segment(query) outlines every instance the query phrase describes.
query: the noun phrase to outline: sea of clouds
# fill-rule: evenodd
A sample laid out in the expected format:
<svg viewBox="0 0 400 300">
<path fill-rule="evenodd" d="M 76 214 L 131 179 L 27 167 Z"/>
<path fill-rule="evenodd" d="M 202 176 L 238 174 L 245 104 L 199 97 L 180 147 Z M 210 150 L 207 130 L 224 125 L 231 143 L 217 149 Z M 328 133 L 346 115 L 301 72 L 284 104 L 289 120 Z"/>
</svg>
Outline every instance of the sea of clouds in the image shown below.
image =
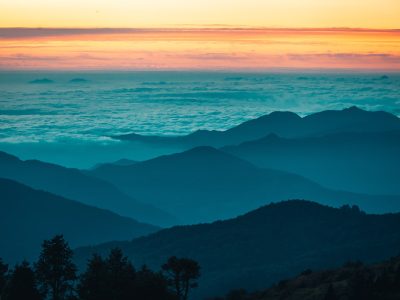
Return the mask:
<svg viewBox="0 0 400 300">
<path fill-rule="evenodd" d="M 0 150 L 6 150 L 30 158 L 46 158 L 50 161 L 62 162 L 49 154 L 40 155 L 40 153 L 58 153 L 68 145 L 84 147 L 80 152 L 87 153 L 85 149 L 99 145 L 119 148 L 109 136 L 133 132 L 148 135 L 182 135 L 201 129 L 224 130 L 247 120 L 278 110 L 288 110 L 304 115 L 327 109 L 339 109 L 354 105 L 371 110 L 384 110 L 400 115 L 400 74 L 330 73 L 316 72 L 296 73 L 170 72 L 89 72 L 84 73 L 68 72 L 9 72 L 1 71 L 0 76 Z M 127 154 L 114 151 L 117 155 L 110 157 L 95 157 L 96 160 L 118 159 L 123 155 L 141 159 L 157 154 L 150 151 L 151 155 L 131 155 Z M 78 163 L 63 161 L 67 165 L 81 166 L 82 162 Z M 93 163 L 95 159 L 88 161 L 86 165 Z"/>
</svg>

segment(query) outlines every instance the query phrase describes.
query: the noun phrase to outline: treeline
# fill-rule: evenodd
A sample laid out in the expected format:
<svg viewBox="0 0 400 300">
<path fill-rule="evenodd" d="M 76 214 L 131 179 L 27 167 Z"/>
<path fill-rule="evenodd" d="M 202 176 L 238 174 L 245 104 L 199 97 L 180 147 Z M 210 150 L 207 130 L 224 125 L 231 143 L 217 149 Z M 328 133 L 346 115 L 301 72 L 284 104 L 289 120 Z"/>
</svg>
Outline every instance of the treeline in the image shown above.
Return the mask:
<svg viewBox="0 0 400 300">
<path fill-rule="evenodd" d="M 284 280 L 266 290 L 257 292 L 247 292 L 242 289 L 233 290 L 223 297 L 211 298 L 207 300 L 395 300 L 400 299 L 400 256 L 382 263 L 374 265 L 365 265 L 360 262 L 349 262 L 345 264 L 340 268 L 333 270 L 314 272 L 310 269 L 303 272 L 298 276 L 289 280 Z"/>
<path fill-rule="evenodd" d="M 185 258 L 170 257 L 158 272 L 153 271 L 143 265 L 138 271 L 120 249 L 116 248 L 110 251 L 108 256 L 104 257 L 94 254 L 89 260 L 85 271 L 79 275 L 76 265 L 72 262 L 73 252 L 62 235 L 58 235 L 53 238 L 43 242 L 39 259 L 33 264 L 25 261 L 11 268 L 0 259 L 0 300 L 42 300 L 46 299 L 57 300 L 152 300 L 156 299 L 171 300 L 187 300 L 190 290 L 197 286 L 197 281 L 200 275 L 200 266 L 196 261 Z"/>
</svg>

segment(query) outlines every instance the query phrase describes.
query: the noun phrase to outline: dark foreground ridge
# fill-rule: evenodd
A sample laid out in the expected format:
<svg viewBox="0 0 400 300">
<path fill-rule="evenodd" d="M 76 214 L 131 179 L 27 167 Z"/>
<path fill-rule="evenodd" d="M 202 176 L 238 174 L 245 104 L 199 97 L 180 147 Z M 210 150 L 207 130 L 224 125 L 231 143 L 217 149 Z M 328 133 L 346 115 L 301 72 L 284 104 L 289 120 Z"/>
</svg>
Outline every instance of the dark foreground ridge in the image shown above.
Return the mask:
<svg viewBox="0 0 400 300">
<path fill-rule="evenodd" d="M 336 269 L 314 272 L 309 269 L 304 271 L 297 277 L 287 280 L 283 280 L 277 284 L 268 289 L 254 293 L 248 293 L 242 289 L 237 289 L 232 291 L 225 297 L 211 298 L 207 300 L 361 300 L 391 300 L 400 299 L 400 256 L 396 256 L 387 261 L 381 263 L 369 265 L 365 265 L 361 262 L 348 262 L 340 268 Z"/>
<path fill-rule="evenodd" d="M 131 241 L 108 243 L 94 247 L 81 248 L 76 251 L 76 260 L 79 266 L 84 266 L 91 253 L 107 254 L 110 249 L 118 246 L 137 264 L 145 264 L 157 270 L 167 258 L 172 255 L 189 257 L 199 262 L 202 267 L 202 275 L 198 289 L 195 293 L 198 298 L 221 295 L 234 288 L 241 287 L 249 290 L 262 289 L 278 281 L 295 275 L 308 268 L 317 270 L 338 266 L 350 260 L 361 260 L 367 262 L 382 260 L 399 253 L 400 245 L 400 214 L 370 215 L 363 213 L 356 207 L 346 206 L 340 209 L 323 206 L 313 202 L 297 200 L 268 205 L 236 218 L 225 221 L 220 221 L 209 224 L 176 227 L 163 230 L 148 236 Z"/>
</svg>

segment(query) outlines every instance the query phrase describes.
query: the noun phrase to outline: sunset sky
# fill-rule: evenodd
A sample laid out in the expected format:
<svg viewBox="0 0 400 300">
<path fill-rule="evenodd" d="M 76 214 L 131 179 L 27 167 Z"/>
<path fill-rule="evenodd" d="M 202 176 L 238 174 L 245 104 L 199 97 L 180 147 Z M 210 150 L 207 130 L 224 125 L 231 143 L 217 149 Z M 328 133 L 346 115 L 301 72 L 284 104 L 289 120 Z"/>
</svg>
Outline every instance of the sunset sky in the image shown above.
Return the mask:
<svg viewBox="0 0 400 300">
<path fill-rule="evenodd" d="M 256 69 L 287 68 L 387 70 L 400 70 L 400 0 L 249 0 L 245 1 L 225 0 L 155 0 L 143 1 L 121 0 L 108 1 L 80 0 L 61 1 L 49 0 L 0 0 L 0 69 L 7 69 Z"/>
</svg>

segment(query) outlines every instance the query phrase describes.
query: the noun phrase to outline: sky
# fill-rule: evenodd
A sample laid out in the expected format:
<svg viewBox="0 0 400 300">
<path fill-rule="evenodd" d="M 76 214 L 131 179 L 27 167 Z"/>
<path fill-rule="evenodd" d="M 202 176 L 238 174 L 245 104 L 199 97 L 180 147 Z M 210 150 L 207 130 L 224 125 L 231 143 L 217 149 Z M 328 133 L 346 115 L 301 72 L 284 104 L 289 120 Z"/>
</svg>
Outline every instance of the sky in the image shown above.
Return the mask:
<svg viewBox="0 0 400 300">
<path fill-rule="evenodd" d="M 387 70 L 400 71 L 400 1 L 396 0 L 232 0 L 150 0 L 146 1 L 118 0 L 111 1 L 101 0 L 57 0 L 0 0 L 0 69 L 7 69 L 157 69 L 240 69 L 261 70 L 279 68 Z"/>
</svg>

